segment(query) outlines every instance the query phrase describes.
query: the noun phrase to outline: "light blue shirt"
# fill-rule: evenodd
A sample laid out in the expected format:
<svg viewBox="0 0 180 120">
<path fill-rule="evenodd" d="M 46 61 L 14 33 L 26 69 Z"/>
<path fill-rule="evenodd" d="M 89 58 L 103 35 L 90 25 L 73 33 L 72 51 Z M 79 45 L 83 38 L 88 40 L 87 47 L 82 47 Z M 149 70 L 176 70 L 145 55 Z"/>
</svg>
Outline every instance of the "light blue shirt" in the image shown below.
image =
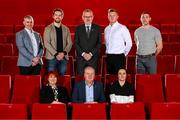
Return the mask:
<svg viewBox="0 0 180 120">
<path fill-rule="evenodd" d="M 32 31 L 26 28 L 25 29 L 27 32 L 31 40 L 32 44 L 34 57 L 36 57 L 38 53 L 38 47 L 36 38 L 34 34 L 34 33 L 33 29 Z"/>
<path fill-rule="evenodd" d="M 86 102 L 93 102 L 94 100 L 94 88 L 93 84 L 94 86 L 94 82 L 91 86 L 88 86 L 86 83 Z"/>
</svg>

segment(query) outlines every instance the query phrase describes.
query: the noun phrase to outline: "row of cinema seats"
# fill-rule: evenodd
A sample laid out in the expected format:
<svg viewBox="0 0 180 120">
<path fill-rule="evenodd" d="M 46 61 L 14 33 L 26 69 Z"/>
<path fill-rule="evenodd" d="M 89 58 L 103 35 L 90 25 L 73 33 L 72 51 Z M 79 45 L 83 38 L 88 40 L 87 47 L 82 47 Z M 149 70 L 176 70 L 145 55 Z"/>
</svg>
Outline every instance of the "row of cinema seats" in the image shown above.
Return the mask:
<svg viewBox="0 0 180 120">
<path fill-rule="evenodd" d="M 167 74 L 165 75 L 165 79 L 163 80 L 162 76 L 157 74 L 155 75 L 144 75 L 136 74 L 134 83 L 132 82 L 133 80 L 128 77 L 129 81 L 135 86 L 135 101 L 138 102 L 143 102 L 148 105 L 149 103 L 156 102 L 180 102 L 180 94 L 178 93 L 180 84 L 180 74 Z M 0 103 L 11 103 L 15 104 L 18 103 L 26 104 L 30 105 L 34 103 L 39 102 L 39 96 L 41 85 L 46 85 L 46 83 L 42 80 L 41 76 L 30 76 L 16 75 L 14 79 L 12 79 L 10 75 L 0 75 Z M 61 85 L 67 88 L 70 98 L 71 96 L 72 91 L 71 82 L 71 77 L 68 75 L 63 76 L 65 77 L 60 77 L 59 82 Z M 116 77 L 114 77 L 109 75 L 105 80 L 104 83 L 104 88 L 105 94 L 108 101 L 108 97 L 109 87 L 116 79 L 112 79 Z M 81 77 L 77 77 L 75 81 L 79 81 Z M 100 77 L 95 77 L 98 78 L 95 80 L 101 80 L 102 79 L 98 79 Z"/>
<path fill-rule="evenodd" d="M 157 73 L 162 75 L 167 74 L 180 73 L 180 55 L 175 55 L 177 56 L 171 55 L 161 55 L 157 56 Z M 0 70 L 0 74 L 9 74 L 13 76 L 17 74 L 19 74 L 19 69 L 16 64 L 17 64 L 17 61 L 18 57 L 16 56 L 4 56 L 0 58 L 0 64 L 1 62 Z M 77 68 L 73 57 L 71 56 L 69 56 L 69 61 L 67 65 L 67 68 L 66 75 L 71 75 L 73 78 L 76 74 L 76 68 Z M 135 74 L 135 61 L 136 57 L 134 56 L 129 55 L 127 58 L 127 65 L 126 67 L 128 74 Z M 108 74 L 107 71 L 105 59 L 106 59 L 106 56 L 103 56 L 103 57 L 99 59 L 98 70 L 98 75 L 100 75 L 104 78 L 105 75 Z M 41 73 L 41 75 L 44 75 L 46 72 L 46 63 L 45 59 L 43 59 L 44 63 Z"/>
<path fill-rule="evenodd" d="M 180 43 L 180 32 L 178 33 L 162 33 L 162 38 L 164 43 Z M 15 33 L 7 34 L 1 34 L 0 32 L 0 43 L 10 43 L 15 44 Z M 74 33 L 71 33 L 72 44 L 73 42 L 74 44 Z M 104 41 L 104 33 L 102 33 L 102 44 L 106 43 Z M 131 33 L 132 41 L 134 44 L 134 33 Z M 43 37 L 43 32 L 42 35 Z"/>
<path fill-rule="evenodd" d="M 5 56 L 17 56 L 18 54 L 18 50 L 14 42 L 14 44 L 12 43 L 0 43 L 0 57 Z M 163 43 L 163 48 L 161 53 L 159 54 L 162 55 L 180 55 L 180 51 L 179 46 L 180 48 L 180 42 L 179 43 L 175 42 L 169 43 L 165 42 L 167 43 Z M 137 50 L 135 43 L 133 43 L 132 47 L 128 55 L 136 55 L 136 50 L 137 52 L 136 48 Z M 75 45 L 73 45 L 69 53 L 69 55 L 74 57 L 75 59 L 76 57 L 76 52 L 74 46 Z M 105 51 L 106 49 L 105 44 L 102 44 L 101 48 L 100 49 L 100 56 L 101 58 L 104 54 L 105 56 Z M 178 40 L 180 41 L 180 39 Z"/>
<path fill-rule="evenodd" d="M 104 119 L 111 118 L 112 120 L 117 119 L 140 119 L 145 120 L 147 112 L 145 112 L 145 108 L 143 103 L 139 102 L 134 102 L 136 103 L 126 104 L 118 104 L 112 103 L 114 104 L 109 105 L 105 103 L 93 104 L 78 104 L 72 103 L 67 106 L 63 104 L 39 104 L 37 103 L 33 104 L 32 108 L 31 117 L 32 120 L 39 119 L 56 119 L 58 120 L 63 119 L 67 119 L 68 117 L 67 109 L 72 109 L 70 116 L 73 119 Z M 150 109 L 152 110 L 147 114 L 150 114 L 150 117 L 148 119 L 154 120 L 159 119 L 180 119 L 180 103 L 152 103 Z M 25 104 L 0 104 L 0 119 L 27 119 L 28 117 L 27 108 Z M 107 108 L 111 108 L 108 111 Z"/>
<path fill-rule="evenodd" d="M 163 33 L 179 33 L 180 31 L 180 24 L 165 24 L 161 23 L 163 24 L 151 24 L 154 26 L 158 28 Z M 20 30 L 25 26 L 22 25 L 0 25 L 0 33 L 3 34 L 15 33 Z M 134 32 L 136 28 L 137 29 L 140 25 L 141 27 L 141 24 L 128 24 L 130 25 L 126 25 L 130 31 L 130 32 Z M 43 33 L 44 29 L 46 25 L 36 25 L 35 24 L 34 29 L 37 31 L 41 33 Z M 67 25 L 70 29 L 71 32 L 74 33 L 77 25 Z M 107 25 L 100 25 L 102 29 L 102 33 L 103 31 L 106 26 Z"/>
</svg>

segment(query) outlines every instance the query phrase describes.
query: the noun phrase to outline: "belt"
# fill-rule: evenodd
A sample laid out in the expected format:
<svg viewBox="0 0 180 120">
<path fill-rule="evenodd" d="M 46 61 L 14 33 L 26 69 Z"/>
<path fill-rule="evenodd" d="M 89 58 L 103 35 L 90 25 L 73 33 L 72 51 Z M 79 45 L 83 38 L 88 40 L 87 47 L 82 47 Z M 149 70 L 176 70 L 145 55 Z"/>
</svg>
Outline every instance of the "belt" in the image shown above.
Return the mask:
<svg viewBox="0 0 180 120">
<path fill-rule="evenodd" d="M 154 54 L 156 53 L 151 53 L 153 54 L 143 55 L 139 55 L 137 54 L 138 57 L 143 58 L 148 58 L 156 55 Z"/>
</svg>

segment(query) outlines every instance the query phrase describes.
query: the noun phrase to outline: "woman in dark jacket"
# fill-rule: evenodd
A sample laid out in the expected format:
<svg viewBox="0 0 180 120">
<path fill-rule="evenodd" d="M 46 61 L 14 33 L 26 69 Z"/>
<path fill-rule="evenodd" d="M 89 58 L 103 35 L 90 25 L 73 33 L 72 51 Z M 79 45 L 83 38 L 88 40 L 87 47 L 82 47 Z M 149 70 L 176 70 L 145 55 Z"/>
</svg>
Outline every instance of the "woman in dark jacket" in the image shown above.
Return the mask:
<svg viewBox="0 0 180 120">
<path fill-rule="evenodd" d="M 68 98 L 68 93 L 66 89 L 66 88 L 63 87 L 58 85 L 58 75 L 57 73 L 52 71 L 53 72 L 49 72 L 47 78 L 47 83 L 46 85 L 42 87 L 40 94 L 40 99 L 41 103 L 50 103 L 55 104 L 68 103 L 69 97 Z"/>
</svg>

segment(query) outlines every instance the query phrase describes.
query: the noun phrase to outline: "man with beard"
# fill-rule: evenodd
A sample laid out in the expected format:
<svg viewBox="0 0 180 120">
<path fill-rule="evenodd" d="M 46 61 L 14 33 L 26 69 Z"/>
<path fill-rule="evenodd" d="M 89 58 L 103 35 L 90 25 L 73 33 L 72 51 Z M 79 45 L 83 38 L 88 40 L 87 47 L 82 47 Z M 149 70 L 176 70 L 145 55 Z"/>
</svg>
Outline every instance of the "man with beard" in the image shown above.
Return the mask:
<svg viewBox="0 0 180 120">
<path fill-rule="evenodd" d="M 64 75 L 66 71 L 66 66 L 68 58 L 68 53 L 70 50 L 72 46 L 71 36 L 70 35 L 70 31 L 68 27 L 62 24 L 62 20 L 64 16 L 64 13 L 62 9 L 57 8 L 53 10 L 53 19 L 54 19 L 53 23 L 52 23 L 45 28 L 44 35 L 44 45 L 46 49 L 46 54 L 45 56 L 47 60 L 47 68 L 48 72 L 51 71 L 57 70 L 60 75 Z"/>
<path fill-rule="evenodd" d="M 136 70 L 138 74 L 147 74 L 145 73 L 152 74 L 156 74 L 157 68 L 156 61 L 156 57 L 161 51 L 163 47 L 161 34 L 159 30 L 150 24 L 151 18 L 149 13 L 147 12 L 143 12 L 140 19 L 142 24 L 142 26 L 137 29 L 134 34 L 135 41 L 137 46 L 136 59 Z"/>
</svg>

